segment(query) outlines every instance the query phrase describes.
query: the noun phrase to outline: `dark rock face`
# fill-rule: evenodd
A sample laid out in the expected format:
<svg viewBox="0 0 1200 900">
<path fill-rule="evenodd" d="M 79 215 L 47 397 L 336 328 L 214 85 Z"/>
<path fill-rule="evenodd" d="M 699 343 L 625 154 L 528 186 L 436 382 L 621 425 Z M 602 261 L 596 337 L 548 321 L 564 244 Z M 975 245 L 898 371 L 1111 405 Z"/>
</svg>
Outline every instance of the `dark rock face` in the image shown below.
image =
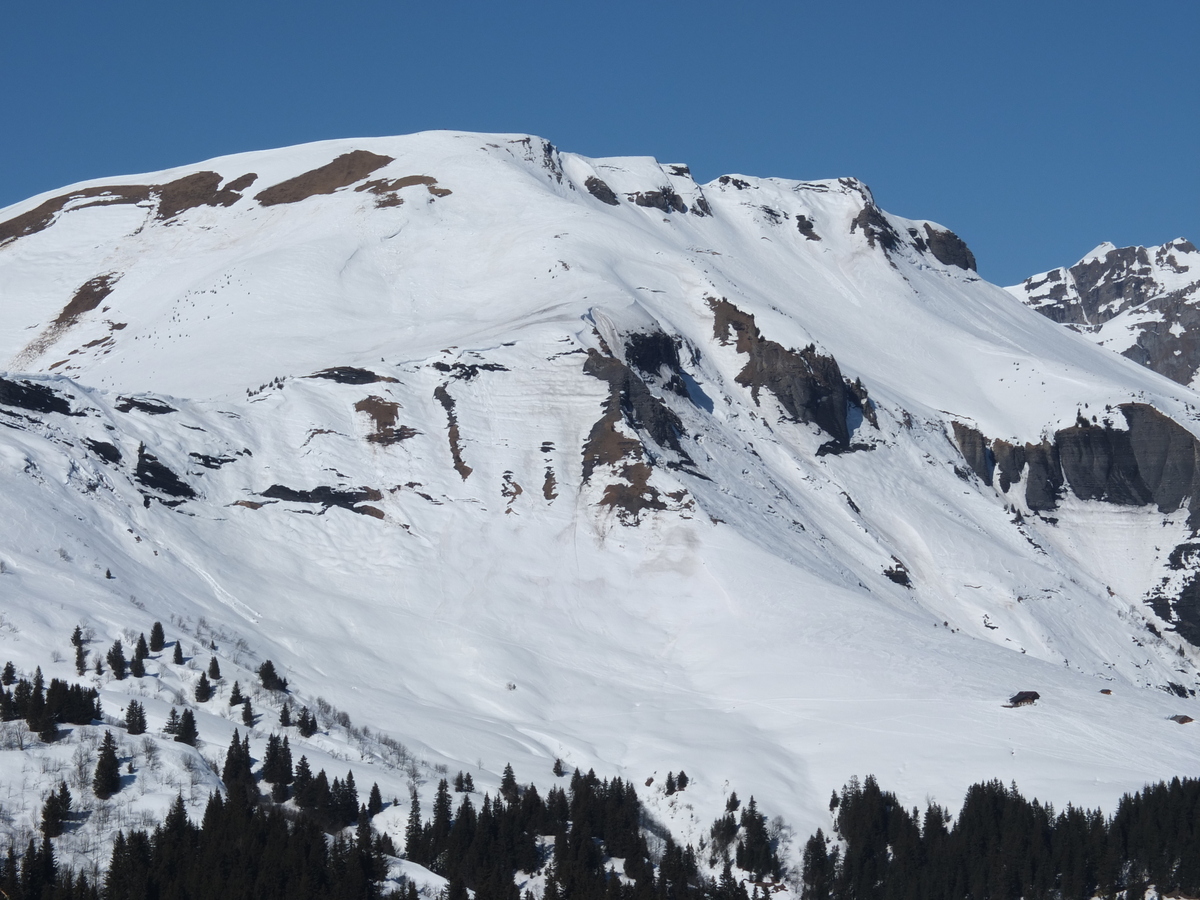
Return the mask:
<svg viewBox="0 0 1200 900">
<path fill-rule="evenodd" d="M 650 376 L 657 376 L 665 374 L 667 388 L 686 398 L 689 394 L 683 380 L 683 374 L 677 348 L 673 339 L 664 332 L 659 331 L 651 333 L 633 333 L 626 339 L 625 356 L 629 365 Z"/>
<path fill-rule="evenodd" d="M 937 260 L 945 265 L 952 265 L 968 271 L 976 271 L 976 259 L 964 241 L 951 231 L 934 229 L 927 223 L 925 229 L 928 239 L 928 249 Z"/>
<path fill-rule="evenodd" d="M 378 501 L 382 499 L 382 494 L 379 490 L 371 488 L 345 489 L 321 486 L 308 490 L 299 490 L 276 484 L 262 492 L 260 496 L 290 502 L 317 504 L 323 507 L 323 511 L 335 506 L 352 511 L 377 517 L 378 510 L 372 507 L 357 505 L 369 501 Z"/>
<path fill-rule="evenodd" d="M 152 415 L 161 415 L 173 413 L 178 411 L 164 402 L 150 399 L 120 396 L 116 405 L 116 409 L 121 412 L 126 413 L 136 410 Z"/>
<path fill-rule="evenodd" d="M 619 200 L 617 196 L 605 182 L 597 177 L 593 176 L 589 176 L 585 181 L 585 186 L 592 196 L 604 203 L 613 206 L 619 205 Z"/>
<path fill-rule="evenodd" d="M 815 241 L 822 240 L 815 230 L 813 221 L 805 215 L 796 214 L 796 223 L 798 231 L 808 240 Z"/>
<path fill-rule="evenodd" d="M 1077 498 L 1136 506 L 1154 504 L 1165 514 L 1188 504 L 1192 528 L 1200 524 L 1200 442 L 1190 432 L 1148 404 L 1130 403 L 1119 406 L 1128 428 L 1120 431 L 1107 422 L 1101 426 L 1080 420 L 1076 425 L 1056 432 L 1052 440 L 1018 445 L 999 440 L 991 442 L 977 430 L 954 422 L 955 439 L 967 463 L 989 485 L 992 463 L 999 472 L 999 488 L 1003 493 L 1026 477 L 1026 504 L 1032 511 L 1052 510 L 1065 483 Z"/>
<path fill-rule="evenodd" d="M 395 378 L 381 376 L 369 370 L 347 366 L 325 369 L 307 377 L 331 380 L 342 384 L 363 385 L 384 381 L 389 382 L 396 382 Z"/>
<path fill-rule="evenodd" d="M 686 213 L 688 208 L 681 197 L 669 186 L 664 186 L 655 191 L 639 192 L 629 195 L 629 200 L 638 206 L 658 209 L 665 213 L 675 212 Z"/>
<path fill-rule="evenodd" d="M 967 464 L 976 475 L 990 487 L 993 483 L 993 474 L 995 466 L 995 458 L 984 435 L 976 429 L 958 422 L 953 422 L 952 426 L 956 442 Z"/>
<path fill-rule="evenodd" d="M 108 442 L 88 439 L 84 439 L 83 443 L 89 450 L 102 460 L 107 463 L 114 465 L 119 464 L 122 458 L 122 454 L 117 446 Z"/>
<path fill-rule="evenodd" d="M 685 433 L 680 419 L 650 392 L 646 384 L 626 365 L 593 349 L 584 364 L 584 372 L 608 383 L 610 392 L 602 407 L 603 415 L 594 425 L 583 448 L 583 478 L 587 482 L 601 465 L 613 466 L 621 479 L 606 486 L 601 504 L 613 508 L 623 524 L 637 524 L 643 511 L 668 509 L 667 503 L 660 491 L 649 484 L 654 460 L 641 440 L 622 433 L 616 426 L 623 421 L 632 429 L 645 432 L 658 447 L 671 449 L 679 460 L 674 466 L 690 466 L 694 463 L 682 448 L 679 437 Z M 682 496 L 670 495 L 668 499 L 679 500 Z"/>
<path fill-rule="evenodd" d="M 181 500 L 196 498 L 195 491 L 152 454 L 147 451 L 143 444 L 139 448 L 139 457 L 135 473 L 135 480 L 145 487 Z"/>
<path fill-rule="evenodd" d="M 1063 477 L 1056 444 L 1044 440 L 1038 444 L 1026 443 L 1024 450 L 1028 468 L 1026 486 L 1026 504 L 1032 511 L 1041 511 L 1055 509 L 1063 481 Z"/>
<path fill-rule="evenodd" d="M 999 483 L 1001 491 L 1006 493 L 1012 484 L 1020 482 L 1021 478 L 1021 473 L 1026 463 L 1026 456 L 1024 446 L 1020 445 L 1015 445 L 1003 440 L 996 440 L 991 444 L 991 449 L 999 475 Z"/>
<path fill-rule="evenodd" d="M 47 386 L 27 381 L 11 381 L 0 377 L 0 404 L 40 413 L 57 413 L 65 415 L 83 415 L 83 413 L 72 412 L 70 404 L 66 398 Z"/>
<path fill-rule="evenodd" d="M 760 389 L 765 388 L 773 394 L 792 418 L 803 423 L 814 423 L 831 436 L 836 448 L 843 450 L 850 448 L 850 434 L 847 413 L 852 402 L 857 405 L 861 402 L 849 389 L 835 359 L 818 353 L 812 345 L 799 351 L 790 350 L 762 336 L 752 315 L 743 312 L 725 299 L 709 298 L 709 304 L 714 313 L 714 337 L 723 343 L 729 342 L 731 332 L 736 334 L 736 349 L 750 358 L 736 380 L 750 389 L 757 404 Z M 869 399 L 863 407 L 869 409 Z"/>
<path fill-rule="evenodd" d="M 851 223 L 851 234 L 861 229 L 868 241 L 869 247 L 874 248 L 878 243 L 886 253 L 894 251 L 900 246 L 901 238 L 880 210 L 873 203 L 867 202 Z"/>
</svg>

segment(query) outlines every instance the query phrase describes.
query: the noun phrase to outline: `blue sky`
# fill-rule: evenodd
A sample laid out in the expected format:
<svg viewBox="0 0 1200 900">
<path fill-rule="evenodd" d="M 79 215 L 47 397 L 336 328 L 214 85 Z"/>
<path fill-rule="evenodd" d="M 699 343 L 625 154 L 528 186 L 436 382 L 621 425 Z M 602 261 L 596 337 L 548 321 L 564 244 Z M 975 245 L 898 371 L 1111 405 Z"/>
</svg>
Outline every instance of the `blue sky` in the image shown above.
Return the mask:
<svg viewBox="0 0 1200 900">
<path fill-rule="evenodd" d="M 328 138 L 405 133 L 435 128 L 536 133 L 569 150 L 591 155 L 647 155 L 690 164 L 699 181 L 729 172 L 803 179 L 855 175 L 870 184 L 881 206 L 899 215 L 936 220 L 963 235 L 978 256 L 981 275 L 1004 284 L 1076 259 L 1104 239 L 1120 245 L 1200 236 L 1200 2 L 852 2 L 541 2 L 274 2 L 52 1 L 5 5 L 0 13 L 0 206 L 79 180 L 158 169 L 227 153 Z"/>
</svg>

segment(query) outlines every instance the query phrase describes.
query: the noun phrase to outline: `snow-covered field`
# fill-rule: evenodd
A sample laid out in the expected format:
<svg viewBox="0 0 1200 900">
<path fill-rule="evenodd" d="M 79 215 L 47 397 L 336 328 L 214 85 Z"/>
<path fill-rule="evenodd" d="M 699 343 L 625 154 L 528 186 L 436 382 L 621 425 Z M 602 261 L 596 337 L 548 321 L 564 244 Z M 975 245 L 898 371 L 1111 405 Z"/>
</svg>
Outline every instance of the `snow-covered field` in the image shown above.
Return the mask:
<svg viewBox="0 0 1200 900">
<path fill-rule="evenodd" d="M 549 785 L 553 760 L 630 780 L 680 839 L 699 843 L 732 789 L 788 824 L 799 842 L 828 821 L 828 796 L 851 776 L 873 773 L 909 807 L 932 798 L 955 809 L 972 781 L 1015 780 L 1027 796 L 1106 808 L 1148 780 L 1200 774 L 1194 728 L 1167 717 L 1197 712 L 1197 701 L 1163 689 L 1197 686 L 1197 654 L 1143 602 L 1169 571 L 1168 554 L 1188 538 L 1187 513 L 1074 499 L 1043 517 L 968 471 L 950 428 L 955 420 L 994 438 L 1035 443 L 1090 411 L 1133 401 L 1150 404 L 1195 433 L 1196 394 L 1055 324 L 926 246 L 942 228 L 880 213 L 859 181 L 794 182 L 736 176 L 697 186 L 685 169 L 645 158 L 587 159 L 521 135 L 432 134 L 326 143 L 224 158 L 156 175 L 109 179 L 35 198 L 0 212 L 0 348 L 10 383 L 42 385 L 68 401 L 72 415 L 0 404 L 0 661 L 74 679 L 69 635 L 77 623 L 95 632 L 94 652 L 163 623 L 200 669 L 154 661 L 144 680 L 90 675 L 110 716 L 142 697 L 154 736 L 215 653 L 226 691 L 268 658 L 290 679 L 294 707 L 323 699 L 350 718 L 292 752 L 402 802 L 382 815 L 398 844 L 414 783 L 427 805 L 442 772 L 471 771 L 479 788 L 494 790 L 506 761 L 522 780 Z M 747 350 L 718 320 L 721 299 L 753 318 L 762 340 L 836 359 L 841 375 L 866 387 L 877 423 L 851 409 L 851 451 L 817 454 L 830 435 L 789 415 L 776 390 L 747 383 Z M 201 758 L 221 759 L 240 714 L 218 699 L 201 706 L 199 753 L 159 741 L 157 770 L 131 737 L 135 771 L 110 822 L 163 811 L 178 790 L 199 805 L 216 782 Z M 3 828 L 24 829 L 93 726 L 51 748 L 0 751 Z M 164 185 L 205 170 L 254 183 L 162 219 Z M 638 367 L 630 337 L 664 333 L 679 365 Z M 256 193 L 316 169 L 297 189 L 330 189 L 289 202 L 256 202 Z M 278 718 L 278 697 L 258 693 L 257 751 Z M 637 382 L 607 382 L 593 367 L 617 359 Z M 163 493 L 156 460 L 196 494 Z M 692 783 L 669 799 L 659 785 L 682 767 Z M 1020 689 L 1042 694 L 1035 707 L 1004 708 Z"/>
</svg>

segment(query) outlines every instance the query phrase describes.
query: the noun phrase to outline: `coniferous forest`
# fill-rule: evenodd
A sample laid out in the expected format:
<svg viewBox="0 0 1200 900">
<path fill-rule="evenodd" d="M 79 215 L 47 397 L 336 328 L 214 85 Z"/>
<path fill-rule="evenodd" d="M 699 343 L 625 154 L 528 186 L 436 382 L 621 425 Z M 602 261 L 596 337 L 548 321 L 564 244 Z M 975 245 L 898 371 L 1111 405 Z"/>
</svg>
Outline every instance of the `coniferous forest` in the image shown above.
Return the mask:
<svg viewBox="0 0 1200 900">
<path fill-rule="evenodd" d="M 1070 806 L 1059 812 L 996 781 L 971 786 L 953 823 L 947 810 L 933 803 L 923 812 L 906 809 L 869 776 L 862 784 L 853 781 L 830 799 L 838 842 L 819 831 L 808 839 L 803 856 L 803 900 L 1057 900 L 1087 900 L 1095 896 L 1139 900 L 1152 885 L 1160 895 L 1200 895 L 1200 780 L 1176 778 L 1124 797 L 1112 817 Z"/>
</svg>

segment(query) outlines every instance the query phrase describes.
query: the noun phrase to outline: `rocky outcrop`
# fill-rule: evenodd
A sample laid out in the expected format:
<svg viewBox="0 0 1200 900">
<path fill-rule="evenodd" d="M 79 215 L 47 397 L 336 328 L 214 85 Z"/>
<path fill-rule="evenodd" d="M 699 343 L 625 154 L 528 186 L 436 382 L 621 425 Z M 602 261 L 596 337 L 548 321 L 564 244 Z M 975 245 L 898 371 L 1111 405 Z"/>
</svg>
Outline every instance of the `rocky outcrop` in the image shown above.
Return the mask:
<svg viewBox="0 0 1200 900">
<path fill-rule="evenodd" d="M 986 483 L 991 485 L 994 471 L 999 470 L 998 488 L 1006 494 L 1014 483 L 1025 482 L 1025 505 L 1033 512 L 1054 509 L 1065 484 L 1077 498 L 1134 506 L 1154 504 L 1164 514 L 1187 506 L 1192 528 L 1200 526 L 1200 443 L 1192 433 L 1149 405 L 1131 402 L 1118 407 L 1128 428 L 1118 430 L 1107 418 L 1104 423 L 1089 422 L 1080 417 L 1075 425 L 1055 432 L 1052 439 L 1021 445 L 1000 440 L 990 441 L 976 429 L 954 422 L 954 438 L 968 466 Z"/>
<path fill-rule="evenodd" d="M 1098 334 L 1104 325 L 1121 316 L 1128 325 L 1130 338 L 1120 337 L 1121 354 L 1179 383 L 1190 384 L 1200 370 L 1200 253 L 1190 241 L 1180 239 L 1155 247 L 1117 247 L 1102 245 L 1074 266 L 1056 269 L 1030 278 L 1009 290 L 1033 309 L 1052 320 L 1084 332 Z"/>
<path fill-rule="evenodd" d="M 843 376 L 835 358 L 819 353 L 812 344 L 796 352 L 763 337 L 755 323 L 754 316 L 743 312 L 726 299 L 709 298 L 709 305 L 714 313 L 714 337 L 723 344 L 728 344 L 732 333 L 736 339 L 736 350 L 750 357 L 736 379 L 738 383 L 751 389 L 753 399 L 758 403 L 760 390 L 765 388 L 773 394 L 787 413 L 796 421 L 815 424 L 832 437 L 832 451 L 850 449 L 850 432 L 847 415 L 851 405 L 862 407 L 865 415 L 873 415 L 864 389 L 852 391 Z"/>
<path fill-rule="evenodd" d="M 927 235 L 927 245 L 931 254 L 944 265 L 955 266 L 964 270 L 976 271 L 976 261 L 972 252 L 964 241 L 952 231 L 935 229 L 927 222 L 924 227 Z"/>
</svg>

